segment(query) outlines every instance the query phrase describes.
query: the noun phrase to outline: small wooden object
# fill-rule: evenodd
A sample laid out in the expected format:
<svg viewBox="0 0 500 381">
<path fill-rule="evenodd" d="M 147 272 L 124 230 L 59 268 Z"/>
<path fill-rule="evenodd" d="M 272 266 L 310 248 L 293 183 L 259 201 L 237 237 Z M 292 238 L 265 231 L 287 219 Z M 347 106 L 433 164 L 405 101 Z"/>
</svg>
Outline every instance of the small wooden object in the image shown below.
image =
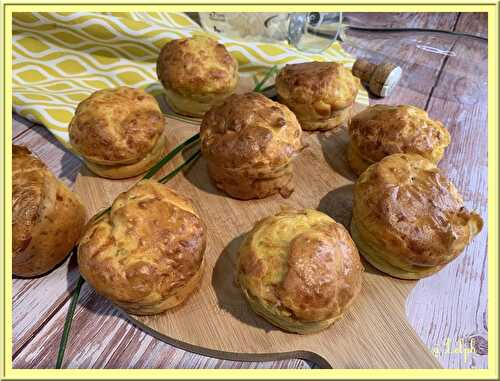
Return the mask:
<svg viewBox="0 0 500 381">
<path fill-rule="evenodd" d="M 352 68 L 352 73 L 357 77 L 367 84 L 369 91 L 378 96 L 383 97 L 388 96 L 399 81 L 402 74 L 402 69 L 394 64 L 385 62 L 377 65 L 370 62 L 365 59 L 357 59 Z"/>
</svg>

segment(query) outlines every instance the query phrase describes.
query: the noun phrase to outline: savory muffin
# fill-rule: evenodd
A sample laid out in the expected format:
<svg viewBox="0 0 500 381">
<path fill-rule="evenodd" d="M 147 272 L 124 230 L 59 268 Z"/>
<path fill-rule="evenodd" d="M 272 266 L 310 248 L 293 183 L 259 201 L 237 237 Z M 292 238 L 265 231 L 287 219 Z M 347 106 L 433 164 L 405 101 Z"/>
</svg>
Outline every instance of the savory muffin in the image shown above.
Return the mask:
<svg viewBox="0 0 500 381">
<path fill-rule="evenodd" d="M 197 35 L 191 38 L 185 38 L 169 41 L 162 49 L 157 62 L 157 75 L 165 90 L 165 96 L 168 103 L 176 113 L 197 117 L 202 117 L 212 106 L 221 104 L 225 98 L 234 92 L 238 82 L 238 64 L 235 58 L 231 56 L 224 46 L 210 37 Z"/>
<path fill-rule="evenodd" d="M 117 179 L 132 177 L 145 172 L 160 160 L 164 152 L 166 143 L 165 130 L 165 119 L 155 98 L 141 89 L 135 89 L 127 87 L 117 87 L 119 88 L 100 90 L 95 92 L 79 104 L 69 126 L 69 136 L 71 145 L 83 158 L 88 168 L 97 175 L 108 178 Z"/>
<path fill-rule="evenodd" d="M 256 198 L 263 198 L 278 193 L 287 198 L 293 191 L 293 174 L 292 159 L 302 147 L 300 126 L 294 114 L 285 106 L 275 102 L 257 92 L 239 95 L 231 95 L 222 105 L 213 107 L 203 118 L 200 131 L 201 135 L 201 151 L 208 164 L 209 175 L 217 187 L 232 197 L 245 200 Z"/>
<path fill-rule="evenodd" d="M 247 235 L 239 250 L 238 267 L 238 282 L 252 309 L 271 323 L 287 331 L 304 334 L 316 332 L 326 328 L 342 316 L 359 293 L 361 288 L 363 269 L 358 252 L 346 229 L 324 213 L 310 209 L 303 210 L 286 210 L 259 221 Z"/>
<path fill-rule="evenodd" d="M 360 252 L 374 267 L 394 277 L 408 279 L 419 279 L 430 275 L 438 271 L 458 256 L 465 247 L 482 228 L 483 222 L 479 215 L 466 209 L 461 196 L 455 187 L 432 162 L 417 154 L 393 154 L 370 166 L 360 177 L 355 185 L 353 213 L 351 225 L 351 234 Z"/>
<path fill-rule="evenodd" d="M 348 162 L 355 173 L 359 175 L 372 164 L 379 161 L 386 156 L 397 153 L 413 153 L 421 155 L 436 164 L 441 160 L 445 149 L 450 143 L 450 134 L 440 121 L 431 120 L 426 111 L 414 106 L 406 105 L 391 106 L 387 105 L 374 105 L 367 108 L 353 117 L 349 125 L 350 144 L 348 150 Z"/>
<path fill-rule="evenodd" d="M 81 274 L 95 290 L 131 314 L 142 315 L 157 314 L 182 303 L 197 287 L 201 281 L 206 240 L 206 232 L 203 222 L 194 210 L 191 202 L 162 184 L 151 180 L 142 180 L 129 190 L 119 195 L 114 201 L 110 211 L 92 221 L 80 242 L 78 249 L 78 262 Z"/>
<path fill-rule="evenodd" d="M 60 263 L 69 253 L 83 232 L 86 216 L 85 208 L 77 195 L 69 190 L 65 184 L 56 178 L 43 162 L 31 154 L 30 150 L 23 146 L 12 145 L 12 271 L 14 275 L 25 277 L 37 276 L 46 273 Z"/>
<path fill-rule="evenodd" d="M 345 68 L 342 64 L 334 62 L 310 62 L 304 63 L 287 65 L 280 71 L 276 79 L 276 89 L 279 101 L 289 107 L 296 115 L 301 125 L 303 130 L 330 130 L 347 124 L 351 116 L 352 108 L 356 98 L 360 85 L 359 79 L 352 75 L 351 71 Z"/>
</svg>

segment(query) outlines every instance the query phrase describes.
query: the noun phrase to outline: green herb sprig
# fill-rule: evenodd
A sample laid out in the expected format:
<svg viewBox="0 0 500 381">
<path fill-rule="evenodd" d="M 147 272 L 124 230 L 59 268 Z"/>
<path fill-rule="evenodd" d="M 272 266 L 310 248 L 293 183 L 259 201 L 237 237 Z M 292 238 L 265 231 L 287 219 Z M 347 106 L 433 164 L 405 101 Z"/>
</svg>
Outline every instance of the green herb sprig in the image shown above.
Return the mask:
<svg viewBox="0 0 500 381">
<path fill-rule="evenodd" d="M 199 132 L 179 145 L 170 152 L 156 164 L 150 169 L 148 171 L 143 177 L 143 179 L 149 179 L 153 177 L 164 165 L 174 158 L 177 154 L 190 146 L 198 141 L 200 137 Z"/>
<path fill-rule="evenodd" d="M 201 154 L 201 150 L 199 148 L 196 152 L 189 157 L 181 164 L 167 175 L 159 179 L 158 182 L 165 184 L 186 167 L 193 161 L 197 159 Z"/>
<path fill-rule="evenodd" d="M 68 339 L 73 319 L 81 289 L 85 281 L 81 275 L 77 282 L 77 284 L 72 296 L 65 320 L 63 331 L 61 339 L 58 353 L 55 367 L 57 370 L 61 368 Z M 72 251 L 72 255 L 76 253 L 77 247 L 76 245 Z"/>
<path fill-rule="evenodd" d="M 270 88 L 271 87 L 266 87 L 264 90 L 263 87 L 267 82 L 270 78 L 278 72 L 278 68 L 277 65 L 275 65 L 269 69 L 266 73 L 262 80 L 258 83 L 256 85 L 254 89 L 254 92 L 262 92 Z"/>
</svg>

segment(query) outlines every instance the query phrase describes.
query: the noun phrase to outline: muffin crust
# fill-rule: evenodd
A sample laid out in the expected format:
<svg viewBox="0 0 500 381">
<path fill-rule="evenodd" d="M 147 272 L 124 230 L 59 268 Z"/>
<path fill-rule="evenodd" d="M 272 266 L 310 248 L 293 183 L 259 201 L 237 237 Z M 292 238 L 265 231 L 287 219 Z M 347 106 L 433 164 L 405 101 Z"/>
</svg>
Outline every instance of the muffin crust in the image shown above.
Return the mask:
<svg viewBox="0 0 500 381">
<path fill-rule="evenodd" d="M 85 209 L 78 196 L 69 190 L 67 186 L 55 177 L 49 169 L 24 146 L 12 145 L 12 270 L 14 275 L 25 277 L 37 276 L 48 272 L 64 260 L 82 234 L 86 218 Z"/>
<path fill-rule="evenodd" d="M 361 286 L 363 268 L 356 248 L 345 228 L 323 213 L 309 209 L 303 210 L 286 210 L 259 221 L 247 235 L 239 251 L 238 270 L 238 280 L 245 296 L 256 313 L 284 330 L 299 333 L 312 333 L 326 328 L 342 316 L 359 293 Z"/>
<path fill-rule="evenodd" d="M 157 75 L 165 90 L 165 95 L 168 103 L 176 112 L 192 116 L 202 116 L 211 106 L 222 103 L 225 98 L 234 92 L 238 81 L 238 64 L 235 58 L 231 56 L 224 46 L 210 37 L 197 35 L 191 38 L 173 40 L 164 45 L 160 53 L 157 63 Z"/>
<path fill-rule="evenodd" d="M 433 274 L 457 257 L 465 247 L 482 228 L 483 222 L 479 215 L 466 209 L 461 196 L 455 187 L 432 162 L 417 154 L 394 154 L 369 167 L 361 176 L 355 185 L 353 215 L 351 226 L 351 233 L 362 255 L 380 270 L 398 278 L 416 279 Z"/>
<path fill-rule="evenodd" d="M 217 187 L 233 197 L 241 199 L 262 198 L 279 192 L 285 196 L 289 195 L 293 190 L 292 177 L 292 159 L 302 147 L 300 126 L 293 113 L 284 106 L 273 101 L 258 93 L 248 93 L 240 95 L 232 95 L 220 106 L 212 108 L 204 117 L 200 128 L 203 155 L 208 163 L 209 174 Z"/>
<path fill-rule="evenodd" d="M 161 155 L 166 141 L 164 137 L 165 119 L 155 98 L 141 89 L 134 89 L 126 87 L 120 87 L 113 89 L 98 90 L 80 103 L 69 126 L 69 134 L 71 146 L 89 163 L 90 169 L 104 167 L 102 173 L 96 172 L 100 175 L 109 174 L 105 177 L 117 178 L 130 177 L 146 171 L 154 164 Z M 132 165 L 133 171 L 122 169 L 122 177 L 113 172 L 113 168 Z M 154 160 L 146 161 L 138 165 L 144 158 L 151 155 L 154 150 L 155 154 Z"/>
<path fill-rule="evenodd" d="M 193 208 L 190 201 L 176 193 L 164 185 L 152 180 L 143 180 L 129 190 L 119 195 L 112 204 L 111 211 L 92 223 L 88 228 L 82 239 L 78 249 L 78 261 L 82 276 L 101 294 L 131 314 L 146 315 L 159 313 L 182 303 L 197 287 L 201 279 L 203 264 L 203 255 L 206 243 L 206 233 L 204 224 Z"/>
<path fill-rule="evenodd" d="M 326 130 L 342 126 L 348 122 L 351 115 L 351 110 L 360 86 L 359 78 L 353 76 L 351 72 L 342 65 L 335 62 L 308 62 L 297 64 L 287 65 L 281 70 L 276 79 L 276 88 L 278 95 L 278 100 L 289 107 L 297 116 L 304 130 Z"/>
<path fill-rule="evenodd" d="M 367 108 L 353 117 L 349 125 L 350 143 L 348 150 L 348 157 L 350 165 L 355 172 L 359 175 L 370 165 L 389 155 L 397 153 L 413 153 L 418 154 L 437 164 L 441 160 L 445 149 L 449 144 L 451 139 L 449 133 L 442 123 L 431 119 L 425 111 L 414 106 L 406 105 L 391 106 L 387 105 L 374 105 Z"/>
</svg>

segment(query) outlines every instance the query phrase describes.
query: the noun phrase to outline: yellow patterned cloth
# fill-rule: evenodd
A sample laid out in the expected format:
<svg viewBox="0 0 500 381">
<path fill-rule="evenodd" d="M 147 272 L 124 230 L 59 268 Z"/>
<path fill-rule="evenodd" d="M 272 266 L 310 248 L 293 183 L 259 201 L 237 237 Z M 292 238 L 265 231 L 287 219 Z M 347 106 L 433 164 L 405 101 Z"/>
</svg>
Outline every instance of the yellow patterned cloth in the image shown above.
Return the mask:
<svg viewBox="0 0 500 381">
<path fill-rule="evenodd" d="M 14 13 L 13 19 L 13 107 L 15 112 L 33 121 L 43 124 L 61 141 L 66 145 L 68 140 L 67 126 L 72 117 L 77 104 L 96 90 L 123 85 L 145 88 L 154 95 L 162 91 L 156 76 L 155 65 L 161 47 L 170 40 L 207 32 L 185 14 L 144 12 L 130 13 L 81 13 Z M 259 77 L 272 66 L 316 60 L 338 61 L 349 67 L 353 64 L 354 58 L 341 49 L 340 44 L 334 44 L 322 54 L 310 54 L 298 51 L 285 43 L 242 42 L 213 35 L 239 60 L 241 74 Z M 368 94 L 363 89 L 358 97 L 358 103 L 368 104 Z"/>
</svg>

